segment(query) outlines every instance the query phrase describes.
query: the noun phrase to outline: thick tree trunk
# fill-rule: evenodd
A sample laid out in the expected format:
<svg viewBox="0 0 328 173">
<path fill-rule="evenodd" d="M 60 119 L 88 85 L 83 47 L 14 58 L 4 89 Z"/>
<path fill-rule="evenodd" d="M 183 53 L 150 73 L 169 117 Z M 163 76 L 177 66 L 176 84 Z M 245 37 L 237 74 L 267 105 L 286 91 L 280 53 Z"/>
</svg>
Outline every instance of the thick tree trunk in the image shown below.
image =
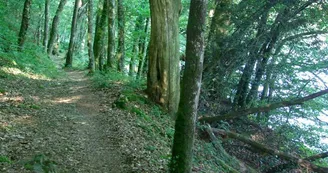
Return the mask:
<svg viewBox="0 0 328 173">
<path fill-rule="evenodd" d="M 62 12 L 67 1 L 68 0 L 61 0 L 59 4 L 55 15 L 52 22 L 52 25 L 50 33 L 48 45 L 47 44 L 48 48 L 47 51 L 49 55 L 51 54 L 53 50 L 53 46 L 55 42 L 57 36 L 58 24 L 60 20 L 60 15 Z"/>
<path fill-rule="evenodd" d="M 243 109 L 231 112 L 224 115 L 222 115 L 211 117 L 204 117 L 199 119 L 200 122 L 205 122 L 209 123 L 216 122 L 222 120 L 227 120 L 236 118 L 241 117 L 252 114 L 257 113 L 263 112 L 267 112 L 274 109 L 296 105 L 300 105 L 307 101 L 311 100 L 320 96 L 324 95 L 328 93 L 328 89 L 326 89 L 313 94 L 309 95 L 308 96 L 295 99 L 288 101 L 284 101 L 276 103 L 269 104 L 259 107 L 252 108 L 248 109 Z"/>
<path fill-rule="evenodd" d="M 29 26 L 30 15 L 31 5 L 32 0 L 25 0 L 24 7 L 22 15 L 22 18 L 20 30 L 18 37 L 18 42 L 19 50 L 22 50 L 23 48 L 26 37 L 27 30 Z"/>
<path fill-rule="evenodd" d="M 139 46 L 139 62 L 138 66 L 137 79 L 141 78 L 141 77 L 143 73 L 144 66 L 147 54 L 148 49 L 148 35 L 149 31 L 148 30 L 150 21 L 149 18 L 147 18 L 144 30 L 144 34 L 145 34 L 141 39 Z"/>
<path fill-rule="evenodd" d="M 49 33 L 49 8 L 50 0 L 46 0 L 45 3 L 45 13 L 44 28 L 43 47 L 44 45 L 45 52 L 47 52 L 47 48 Z"/>
<path fill-rule="evenodd" d="M 185 69 L 182 83 L 181 98 L 179 105 L 175 127 L 175 131 L 170 170 L 171 173 L 191 173 L 192 161 L 193 156 L 192 151 L 194 140 L 194 134 L 196 125 L 199 97 L 201 86 L 202 73 L 203 69 L 204 47 L 204 36 L 206 16 L 207 0 L 191 0 L 187 30 L 186 62 L 186 67 Z"/>
<path fill-rule="evenodd" d="M 118 30 L 119 34 L 118 43 L 117 53 L 118 67 L 118 71 L 123 72 L 124 72 L 125 51 L 125 18 L 123 0 L 118 0 L 118 6 L 117 4 L 118 10 Z"/>
<path fill-rule="evenodd" d="M 94 73 L 95 71 L 95 60 L 93 50 L 93 6 L 94 2 L 93 0 L 89 0 L 88 9 L 88 39 L 87 41 L 88 47 L 89 63 L 88 68 L 90 73 Z"/>
<path fill-rule="evenodd" d="M 149 49 L 148 74 L 147 75 L 147 93 L 152 100 L 160 104 L 171 113 L 176 113 L 178 106 L 180 89 L 179 82 L 180 78 L 179 61 L 179 11 L 181 7 L 181 3 L 180 0 L 150 0 L 151 22 L 151 35 Z"/>
<path fill-rule="evenodd" d="M 98 9 L 98 13 L 100 14 L 100 18 L 98 14 L 96 25 L 94 43 L 94 56 L 96 61 L 98 61 L 98 66 L 99 70 L 103 70 L 103 55 L 102 57 L 104 43 L 104 39 L 106 34 L 105 29 L 106 31 L 106 24 L 108 12 L 107 13 L 108 7 L 108 0 L 104 0 L 103 2 L 103 6 L 98 6 L 102 8 L 103 9 Z"/>
<path fill-rule="evenodd" d="M 68 51 L 66 55 L 66 60 L 65 67 L 72 67 L 73 58 L 74 46 L 74 41 L 76 33 L 77 19 L 78 12 L 78 8 L 80 4 L 80 0 L 75 0 L 74 10 L 73 15 L 72 21 L 71 32 L 69 46 Z"/>
<path fill-rule="evenodd" d="M 107 62 L 106 66 L 107 70 L 114 67 L 114 63 L 113 62 L 115 58 L 115 13 L 115 0 L 108 0 L 108 41 L 107 58 Z"/>
</svg>

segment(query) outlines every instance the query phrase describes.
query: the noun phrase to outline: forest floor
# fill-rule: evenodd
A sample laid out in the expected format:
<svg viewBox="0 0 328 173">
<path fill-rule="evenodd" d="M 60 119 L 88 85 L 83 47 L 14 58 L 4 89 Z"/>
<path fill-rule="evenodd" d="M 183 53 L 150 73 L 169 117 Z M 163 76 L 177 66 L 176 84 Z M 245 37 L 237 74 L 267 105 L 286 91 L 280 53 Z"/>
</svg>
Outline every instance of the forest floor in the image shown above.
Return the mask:
<svg viewBox="0 0 328 173">
<path fill-rule="evenodd" d="M 58 172 L 79 173 L 95 172 L 104 173 L 110 172 L 117 173 L 121 173 L 131 172 L 129 162 L 129 156 L 126 156 L 120 149 L 124 142 L 124 120 L 125 114 L 122 110 L 108 108 L 105 104 L 113 102 L 117 95 L 118 91 L 115 87 L 109 92 L 105 94 L 101 91 L 97 91 L 93 86 L 85 71 L 66 70 L 62 76 L 54 80 L 26 78 L 22 78 L 6 79 L 0 78 L 0 155 L 0 172 L 38 172 L 38 170 L 57 170 Z"/>
</svg>

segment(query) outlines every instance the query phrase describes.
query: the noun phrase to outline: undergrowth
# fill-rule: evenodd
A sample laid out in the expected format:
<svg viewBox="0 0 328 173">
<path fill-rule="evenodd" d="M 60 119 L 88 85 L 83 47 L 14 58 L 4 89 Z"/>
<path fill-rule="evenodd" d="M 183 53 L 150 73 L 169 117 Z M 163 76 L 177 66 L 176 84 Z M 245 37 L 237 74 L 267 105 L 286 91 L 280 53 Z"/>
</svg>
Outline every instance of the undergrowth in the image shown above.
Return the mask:
<svg viewBox="0 0 328 173">
<path fill-rule="evenodd" d="M 150 101 L 144 91 L 146 88 L 144 80 L 136 80 L 123 74 L 112 71 L 107 73 L 96 72 L 92 78 L 95 87 L 104 89 L 117 90 L 118 94 L 117 99 L 112 103 L 112 107 L 118 109 L 125 111 L 132 115 L 129 118 L 132 127 L 128 127 L 128 129 L 134 129 L 135 126 L 143 133 L 139 134 L 136 130 L 128 143 L 134 147 L 134 149 L 130 154 L 134 157 L 132 165 L 134 172 L 167 172 L 171 155 L 171 150 L 174 134 L 174 121 L 161 107 Z M 194 148 L 193 168 L 194 172 L 210 173 L 213 172 L 239 172 L 242 168 L 240 161 L 226 153 L 222 146 L 220 141 L 213 143 L 200 139 L 197 134 L 196 136 Z M 137 146 L 133 146 L 133 142 Z"/>
<path fill-rule="evenodd" d="M 55 78 L 60 75 L 60 74 L 56 67 L 50 58 L 45 54 L 41 48 L 36 45 L 28 44 L 22 52 L 14 50 L 8 51 L 9 52 L 4 51 L 0 51 L 0 78 L 21 77 L 26 77 L 30 78 L 33 74 L 37 75 L 41 78 Z"/>
</svg>

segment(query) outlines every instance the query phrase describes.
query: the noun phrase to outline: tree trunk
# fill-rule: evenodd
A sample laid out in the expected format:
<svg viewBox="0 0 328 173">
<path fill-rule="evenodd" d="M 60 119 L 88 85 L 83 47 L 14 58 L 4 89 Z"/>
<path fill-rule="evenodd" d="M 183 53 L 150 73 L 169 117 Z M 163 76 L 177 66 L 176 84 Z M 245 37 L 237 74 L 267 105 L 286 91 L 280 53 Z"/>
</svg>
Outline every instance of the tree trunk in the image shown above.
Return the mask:
<svg viewBox="0 0 328 173">
<path fill-rule="evenodd" d="M 253 57 L 250 58 L 243 71 L 243 73 L 239 81 L 237 91 L 234 100 L 234 106 L 237 108 L 241 108 L 245 107 L 246 103 L 246 99 L 249 88 L 249 86 L 253 72 L 254 67 L 256 62 L 256 58 L 254 54 L 253 53 Z"/>
<path fill-rule="evenodd" d="M 219 101 L 226 98 L 226 91 L 228 91 L 228 85 L 226 85 L 226 76 L 228 76 L 231 71 L 227 70 L 236 63 L 233 63 L 234 59 L 233 51 L 227 52 L 227 46 L 229 45 L 226 40 L 229 32 L 229 28 L 231 28 L 231 11 L 230 6 L 233 4 L 231 0 L 221 0 L 217 2 L 213 17 L 211 18 L 211 22 L 206 49 L 205 49 L 204 72 L 204 88 L 206 88 L 206 92 L 210 92 L 208 95 L 214 96 L 210 98 L 219 102 Z"/>
<path fill-rule="evenodd" d="M 48 37 L 49 35 L 49 8 L 50 0 L 46 0 L 45 3 L 45 13 L 44 28 L 43 47 L 44 45 L 45 52 L 47 52 Z"/>
<path fill-rule="evenodd" d="M 88 47 L 89 63 L 88 67 L 89 71 L 89 73 L 94 73 L 95 71 L 95 60 L 93 50 L 93 6 L 94 2 L 93 0 L 89 0 L 88 9 L 88 41 L 87 39 Z"/>
<path fill-rule="evenodd" d="M 107 58 L 107 63 L 106 67 L 108 71 L 109 68 L 113 68 L 114 63 L 113 63 L 115 56 L 115 8 L 115 0 L 108 0 L 108 41 Z"/>
<path fill-rule="evenodd" d="M 175 127 L 175 131 L 170 170 L 171 173 L 190 173 L 192 165 L 192 151 L 194 140 L 194 136 L 196 124 L 198 106 L 203 67 L 204 49 L 204 36 L 206 16 L 207 0 L 191 0 L 188 24 L 187 29 L 186 63 L 186 67 L 183 76 L 181 98 L 179 105 Z"/>
<path fill-rule="evenodd" d="M 136 62 L 135 62 L 138 57 L 139 53 L 139 47 L 140 37 L 140 33 L 142 29 L 142 23 L 144 19 L 141 15 L 139 15 L 136 21 L 135 26 L 134 36 L 135 40 L 132 52 L 133 54 L 130 61 L 129 68 L 129 74 L 130 76 L 134 76 L 135 74 Z"/>
<path fill-rule="evenodd" d="M 96 61 L 98 61 L 98 66 L 99 70 L 103 70 L 103 55 L 102 57 L 104 42 L 106 25 L 106 21 L 108 13 L 107 11 L 108 9 L 108 0 L 104 0 L 103 2 L 103 6 L 98 6 L 102 8 L 103 9 L 98 9 L 98 13 L 101 14 L 99 18 L 99 14 L 97 17 L 98 20 L 97 20 L 96 24 L 94 46 L 94 56 Z"/>
<path fill-rule="evenodd" d="M 266 42 L 263 45 L 260 51 L 260 57 L 262 57 L 262 60 L 259 62 L 257 70 L 255 75 L 255 79 L 253 81 L 251 89 L 246 99 L 246 104 L 248 104 L 257 97 L 258 89 L 259 88 L 262 77 L 266 69 L 269 58 L 271 55 L 272 50 L 274 47 L 279 37 L 280 33 L 280 29 L 279 29 L 281 24 L 277 24 L 279 25 L 273 27 L 272 32 L 271 30 L 270 35 Z M 278 21 L 279 14 L 277 18 Z"/>
<path fill-rule="evenodd" d="M 149 18 L 147 18 L 144 30 L 144 34 L 145 34 L 141 39 L 139 46 L 139 63 L 138 68 L 137 79 L 140 79 L 143 73 L 144 66 L 147 54 L 148 48 L 148 30 L 150 21 Z"/>
<path fill-rule="evenodd" d="M 84 49 L 85 44 L 84 44 L 86 36 L 88 32 L 88 23 L 86 23 L 88 16 L 87 12 L 88 8 L 88 0 L 82 0 L 82 6 L 78 8 L 77 25 L 76 38 L 73 42 L 77 44 L 74 44 L 74 51 L 79 50 L 84 50 L 85 48 Z"/>
<path fill-rule="evenodd" d="M 67 1 L 68 0 L 61 0 L 59 4 L 55 15 L 52 22 L 52 25 L 50 33 L 49 41 L 47 47 L 48 45 L 47 53 L 48 51 L 48 55 L 50 55 L 51 54 L 53 50 L 53 46 L 55 42 L 57 36 L 58 24 L 60 20 L 60 18 L 59 17 L 62 12 Z"/>
<path fill-rule="evenodd" d="M 27 30 L 29 26 L 30 12 L 31 8 L 30 10 L 32 0 L 25 0 L 24 7 L 22 15 L 22 18 L 20 30 L 18 37 L 18 44 L 19 48 L 17 48 L 21 51 L 23 48 L 26 37 Z"/>
<path fill-rule="evenodd" d="M 123 0 L 118 0 L 118 28 L 119 32 L 118 45 L 117 53 L 118 67 L 118 71 L 123 72 L 124 70 L 125 52 L 125 18 Z"/>
<path fill-rule="evenodd" d="M 181 7 L 181 3 L 180 0 L 150 0 L 151 22 L 151 35 L 149 49 L 148 74 L 147 75 L 147 93 L 152 100 L 160 104 L 171 113 L 175 114 L 177 111 L 179 100 L 180 87 L 179 85 L 180 81 L 179 58 L 179 11 Z"/>
<path fill-rule="evenodd" d="M 65 67 L 72 67 L 73 58 L 74 44 L 74 38 L 75 38 L 77 22 L 78 8 L 80 4 L 80 0 L 75 0 L 74 10 L 73 15 L 72 21 L 71 32 L 69 46 L 68 51 L 66 55 L 66 60 Z"/>
<path fill-rule="evenodd" d="M 38 21 L 37 29 L 36 30 L 34 35 L 36 36 L 34 38 L 36 43 L 39 47 L 42 43 L 42 22 L 43 14 L 40 14 L 39 18 L 42 19 Z"/>
</svg>

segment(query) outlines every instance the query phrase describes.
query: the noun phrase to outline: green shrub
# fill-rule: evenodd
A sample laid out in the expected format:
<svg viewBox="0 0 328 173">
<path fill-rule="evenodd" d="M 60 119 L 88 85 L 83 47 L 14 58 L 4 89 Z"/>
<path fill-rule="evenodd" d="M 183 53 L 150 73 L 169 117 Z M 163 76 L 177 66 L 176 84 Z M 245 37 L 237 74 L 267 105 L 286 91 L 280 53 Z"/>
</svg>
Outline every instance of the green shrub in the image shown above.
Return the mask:
<svg viewBox="0 0 328 173">
<path fill-rule="evenodd" d="M 6 156 L 1 156 L 0 154 L 0 163 L 12 163 L 12 161 Z"/>
</svg>

